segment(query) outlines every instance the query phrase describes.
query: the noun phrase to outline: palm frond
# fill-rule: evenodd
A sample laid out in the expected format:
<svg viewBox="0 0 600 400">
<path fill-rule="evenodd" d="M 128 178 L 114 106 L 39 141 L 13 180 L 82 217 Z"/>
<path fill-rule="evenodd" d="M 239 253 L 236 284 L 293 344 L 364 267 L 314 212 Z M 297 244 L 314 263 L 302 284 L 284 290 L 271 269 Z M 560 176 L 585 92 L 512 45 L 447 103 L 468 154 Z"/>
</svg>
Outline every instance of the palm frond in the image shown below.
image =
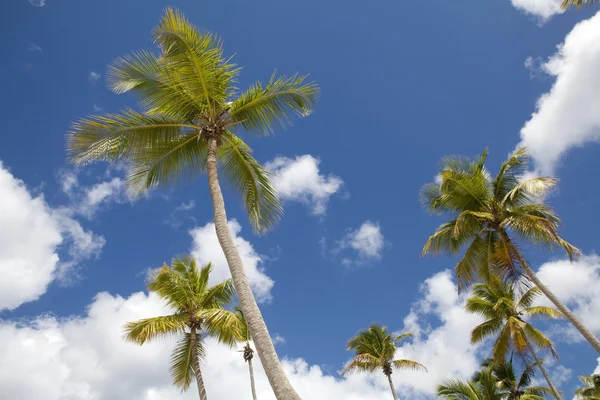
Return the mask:
<svg viewBox="0 0 600 400">
<path fill-rule="evenodd" d="M 148 318 L 132 322 L 125 323 L 123 336 L 125 340 L 131 341 L 141 345 L 148 341 L 153 340 L 157 338 L 175 335 L 184 331 L 188 321 L 185 314 L 177 313 L 179 314 Z"/>
<path fill-rule="evenodd" d="M 494 318 L 487 321 L 475 327 L 472 332 L 471 337 L 471 342 L 476 343 L 480 342 L 486 338 L 490 336 L 495 334 L 502 329 L 502 319 L 498 318 Z"/>
<path fill-rule="evenodd" d="M 178 138 L 192 134 L 198 131 L 199 127 L 193 124 L 183 123 L 174 119 L 158 115 L 145 115 L 126 108 L 119 114 L 109 114 L 92 116 L 88 118 L 79 120 L 72 125 L 72 129 L 67 135 L 67 152 L 69 161 L 79 165 L 84 165 L 98 161 L 108 161 L 113 163 L 126 160 L 131 156 L 145 152 L 149 148 L 172 142 Z"/>
<path fill-rule="evenodd" d="M 170 365 L 170 370 L 175 386 L 179 387 L 182 392 L 186 391 L 195 378 L 195 371 L 196 365 L 199 365 L 200 361 L 205 358 L 205 350 L 201 339 L 198 334 L 196 342 L 196 350 L 192 346 L 191 335 L 188 331 L 177 343 L 172 353 Z M 193 360 L 196 356 L 198 360 Z"/>
<path fill-rule="evenodd" d="M 274 133 L 274 126 L 277 122 L 284 129 L 291 125 L 291 116 L 296 115 L 302 117 L 312 113 L 319 90 L 318 86 L 313 82 L 305 82 L 307 77 L 296 74 L 290 77 L 283 76 L 277 77 L 275 72 L 266 86 L 258 81 L 238 97 L 231 105 L 228 117 L 234 122 L 240 123 L 248 132 L 256 132 L 262 135 L 268 135 Z"/>
<path fill-rule="evenodd" d="M 555 319 L 560 319 L 565 317 L 559 310 L 550 307 L 538 306 L 534 306 L 532 307 L 525 308 L 525 312 L 530 316 L 535 317 L 539 316 L 540 317 Z"/>
<path fill-rule="evenodd" d="M 370 354 L 357 354 L 344 368 L 341 372 L 342 376 L 355 371 L 362 372 L 374 372 L 377 368 L 382 366 L 381 360 Z"/>
<path fill-rule="evenodd" d="M 206 168 L 207 145 L 205 141 L 198 141 L 196 134 L 190 135 L 181 135 L 169 141 L 154 145 L 138 155 L 131 157 L 127 176 L 129 191 L 132 196 L 139 196 L 154 186 L 176 184 L 182 177 L 186 177 L 190 180 L 202 173 Z"/>
<path fill-rule="evenodd" d="M 443 382 L 437 388 L 437 397 L 439 397 L 450 400 L 482 400 L 481 393 L 479 389 L 471 382 L 466 383 L 458 380 L 450 379 Z"/>
<path fill-rule="evenodd" d="M 108 67 L 107 80 L 109 88 L 117 94 L 133 91 L 137 94 L 140 100 L 140 106 L 149 113 L 166 116 L 183 121 L 192 122 L 203 110 L 201 100 L 196 97 L 198 93 L 188 92 L 183 84 L 178 80 L 176 71 L 168 66 L 163 59 L 150 52 L 142 50 L 123 57 L 118 58 Z"/>
<path fill-rule="evenodd" d="M 419 371 L 423 371 L 427 372 L 427 368 L 423 365 L 415 361 L 403 359 L 393 360 L 392 363 L 393 367 L 397 369 L 410 370 Z"/>
<path fill-rule="evenodd" d="M 153 31 L 153 39 L 162 51 L 162 56 L 169 67 L 177 71 L 178 79 L 189 93 L 197 93 L 202 99 L 202 107 L 213 117 L 224 111 L 216 107 L 224 104 L 233 89 L 232 85 L 238 72 L 234 65 L 223 58 L 223 52 L 220 40 L 214 35 L 210 33 L 202 33 L 185 18 L 183 14 L 168 7 L 159 24 Z"/>
<path fill-rule="evenodd" d="M 554 358 L 558 359 L 558 355 L 551 340 L 541 332 L 535 328 L 530 324 L 525 324 L 523 328 L 524 335 L 526 336 L 527 340 L 534 344 L 536 346 L 541 349 L 549 349 Z"/>
<path fill-rule="evenodd" d="M 240 331 L 243 329 L 240 325 L 240 321 L 234 312 L 221 308 L 214 308 L 201 310 L 195 315 L 203 321 L 203 329 L 211 336 L 216 338 L 219 342 L 233 347 L 238 341 L 240 335 Z"/>
<path fill-rule="evenodd" d="M 271 229 L 280 221 L 283 211 L 277 192 L 270 182 L 269 172 L 255 159 L 251 155 L 251 149 L 238 137 L 228 132 L 224 136 L 224 142 L 219 151 L 219 156 L 224 173 L 232 187 L 239 192 L 243 199 L 243 203 L 255 232 L 260 234 L 265 233 Z"/>
<path fill-rule="evenodd" d="M 212 308 L 221 308 L 227 305 L 232 301 L 234 294 L 234 289 L 233 284 L 231 279 L 227 279 L 227 280 L 213 286 L 204 290 L 201 299 L 201 304 L 203 308 L 211 309 Z"/>
</svg>

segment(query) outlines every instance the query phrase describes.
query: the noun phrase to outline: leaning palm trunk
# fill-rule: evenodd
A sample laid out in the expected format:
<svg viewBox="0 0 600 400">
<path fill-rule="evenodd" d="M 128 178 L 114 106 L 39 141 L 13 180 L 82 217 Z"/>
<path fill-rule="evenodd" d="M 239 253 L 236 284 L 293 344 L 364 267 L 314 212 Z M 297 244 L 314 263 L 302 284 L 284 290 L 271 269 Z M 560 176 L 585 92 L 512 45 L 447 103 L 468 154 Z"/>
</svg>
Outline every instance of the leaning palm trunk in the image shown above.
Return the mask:
<svg viewBox="0 0 600 400">
<path fill-rule="evenodd" d="M 557 400 L 561 400 L 562 397 L 557 389 L 552 382 L 547 372 L 543 366 L 537 355 L 535 351 L 526 338 L 525 333 L 521 332 L 523 337 L 525 340 L 528 349 L 532 355 L 538 367 L 542 373 L 548 384 L 554 396 Z"/>
<path fill-rule="evenodd" d="M 393 397 L 394 400 L 398 400 L 398 397 L 395 390 L 393 382 L 391 376 L 391 372 L 390 374 L 386 374 L 390 387 Z"/>
<path fill-rule="evenodd" d="M 534 272 L 523 258 L 511 239 L 503 229 L 501 229 L 500 234 L 503 240 L 510 246 L 510 250 L 526 273 L 529 278 L 540 290 L 561 312 L 594 348 L 600 353 L 600 341 L 570 310 L 567 306 L 554 295 L 550 289 L 541 282 Z"/>
<path fill-rule="evenodd" d="M 252 361 L 253 355 L 253 351 L 249 343 L 247 343 L 244 349 L 244 358 L 248 363 L 252 394 L 253 398 L 253 400 L 257 400 L 255 385 L 254 375 Z"/>
<path fill-rule="evenodd" d="M 199 355 L 197 353 L 197 348 L 198 348 L 196 344 L 197 340 L 197 335 L 196 328 L 192 327 L 190 334 L 190 345 L 192 353 L 194 367 L 194 371 L 198 389 L 200 400 L 207 400 L 207 396 L 201 372 L 200 365 Z"/>
<path fill-rule="evenodd" d="M 211 137 L 207 154 L 207 171 L 209 188 L 214 211 L 214 220 L 217 236 L 227 261 L 242 311 L 246 320 L 260 359 L 277 400 L 300 400 L 300 396 L 294 390 L 284 373 L 262 316 L 252 293 L 241 258 L 229 230 L 224 201 L 218 179 L 216 152 L 218 147 L 217 140 Z"/>
</svg>

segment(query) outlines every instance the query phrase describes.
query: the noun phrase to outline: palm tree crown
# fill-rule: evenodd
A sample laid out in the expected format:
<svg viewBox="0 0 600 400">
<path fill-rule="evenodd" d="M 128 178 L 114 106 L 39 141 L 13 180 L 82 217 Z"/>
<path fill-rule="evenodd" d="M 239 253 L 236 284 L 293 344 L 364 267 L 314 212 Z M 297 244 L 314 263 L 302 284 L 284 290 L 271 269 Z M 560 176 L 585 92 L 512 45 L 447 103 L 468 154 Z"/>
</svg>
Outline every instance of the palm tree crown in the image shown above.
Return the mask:
<svg viewBox="0 0 600 400">
<path fill-rule="evenodd" d="M 544 395 L 552 395 L 551 389 L 546 386 L 530 386 L 535 373 L 536 363 L 531 363 L 526 366 L 518 377 L 513 361 L 512 354 L 509 359 L 505 361 L 496 362 L 492 359 L 487 359 L 482 363 L 482 367 L 490 370 L 492 375 L 497 382 L 496 386 L 501 389 L 505 400 L 544 400 Z M 480 370 L 472 379 L 474 382 L 478 382 L 482 373 Z"/>
<path fill-rule="evenodd" d="M 262 135 L 273 134 L 276 123 L 285 128 L 290 125 L 292 115 L 305 116 L 312 111 L 319 90 L 315 84 L 306 82 L 306 76 L 273 76 L 267 84 L 255 83 L 242 93 L 238 93 L 235 84 L 240 69 L 224 56 L 221 39 L 210 33 L 202 33 L 189 23 L 181 13 L 168 8 L 159 25 L 153 29 L 152 37 L 159 49 L 158 55 L 144 50 L 114 60 L 108 71 L 108 85 L 117 94 L 132 91 L 139 96 L 141 113 L 128 108 L 117 114 L 109 114 L 89 117 L 76 122 L 67 138 L 67 148 L 71 161 L 79 165 L 98 161 L 125 162 L 129 166 L 128 185 L 132 193 L 138 195 L 153 186 L 172 183 L 181 177 L 192 177 L 206 170 L 207 155 L 210 139 L 217 141 L 221 169 L 233 187 L 240 192 L 253 227 L 258 232 L 266 232 L 279 220 L 282 210 L 278 197 L 269 180 L 267 171 L 251 155 L 251 150 L 235 132 L 242 128 L 247 132 Z"/>
<path fill-rule="evenodd" d="M 538 288 L 534 287 L 529 289 L 518 299 L 514 288 L 508 283 L 493 275 L 488 282 L 476 284 L 473 289 L 472 295 L 467 301 L 466 307 L 468 311 L 481 315 L 487 320 L 476 327 L 471 334 L 473 343 L 479 342 L 490 336 L 498 335 L 493 347 L 493 354 L 496 361 L 503 361 L 512 347 L 521 355 L 525 355 L 528 350 L 527 343 L 532 343 L 541 348 L 549 349 L 556 356 L 554 345 L 546 336 L 522 317 L 537 317 L 562 318 L 562 314 L 553 308 L 541 306 L 533 306 L 534 300 L 540 293 Z"/>
<path fill-rule="evenodd" d="M 220 341 L 229 345 L 234 345 L 239 327 L 235 314 L 224 308 L 233 298 L 233 287 L 230 279 L 212 287 L 208 285 L 211 268 L 209 264 L 198 270 L 195 260 L 188 256 L 172 260 L 171 266 L 165 265 L 153 274 L 148 287 L 150 291 L 156 293 L 174 311 L 170 315 L 148 318 L 126 324 L 124 328 L 124 339 L 141 345 L 157 338 L 175 335 L 181 336 L 172 354 L 170 370 L 174 380 L 174 384 L 186 391 L 200 368 L 199 359 L 203 358 L 205 353 L 201 337 L 206 334 L 215 337 Z"/>
<path fill-rule="evenodd" d="M 441 162 L 440 183 L 425 184 L 421 190 L 421 200 L 428 211 L 435 213 L 448 213 L 455 218 L 439 226 L 436 231 L 427 241 L 423 249 L 423 255 L 444 252 L 456 255 L 464 245 L 469 245 L 463 256 L 455 267 L 460 289 L 473 283 L 477 277 L 484 279 L 489 275 L 489 268 L 493 265 L 504 275 L 515 278 L 521 275 L 516 249 L 507 240 L 504 233 L 513 232 L 526 241 L 551 247 L 555 245 L 563 246 L 570 258 L 578 255 L 580 251 L 558 236 L 560 220 L 554 211 L 540 200 L 556 186 L 558 179 L 550 177 L 540 177 L 520 180 L 529 165 L 525 148 L 521 148 L 502 164 L 496 176 L 492 177 L 485 167 L 486 151 L 476 161 L 465 157 L 446 157 Z"/>
<path fill-rule="evenodd" d="M 372 324 L 368 329 L 360 332 L 348 342 L 347 349 L 355 351 L 355 357 L 346 365 L 341 374 L 346 374 L 353 371 L 372 372 L 379 368 L 388 378 L 394 398 L 397 398 L 391 379 L 391 375 L 394 368 L 398 369 L 427 370 L 423 365 L 415 361 L 403 359 L 394 359 L 397 344 L 403 340 L 412 336 L 409 332 L 398 335 L 389 334 L 386 327 L 375 324 Z"/>
<path fill-rule="evenodd" d="M 600 375 L 594 375 L 588 376 L 580 376 L 579 379 L 586 386 L 576 390 L 575 393 L 576 399 L 581 400 L 600 400 Z"/>
</svg>

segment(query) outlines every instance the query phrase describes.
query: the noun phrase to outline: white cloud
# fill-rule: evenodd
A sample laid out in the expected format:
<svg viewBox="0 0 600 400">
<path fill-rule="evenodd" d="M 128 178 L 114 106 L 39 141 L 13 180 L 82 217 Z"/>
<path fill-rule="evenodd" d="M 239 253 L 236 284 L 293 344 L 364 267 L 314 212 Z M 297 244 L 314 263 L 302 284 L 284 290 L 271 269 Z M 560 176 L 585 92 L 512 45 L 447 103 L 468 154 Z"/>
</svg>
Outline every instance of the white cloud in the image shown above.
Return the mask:
<svg viewBox="0 0 600 400">
<path fill-rule="evenodd" d="M 531 118 L 522 128 L 520 146 L 527 146 L 536 163 L 536 167 L 541 174 L 553 174 L 562 156 L 573 147 L 580 147 L 589 142 L 596 142 L 600 140 L 600 115 L 597 111 L 600 107 L 600 80 L 596 79 L 597 71 L 600 67 L 600 12 L 593 17 L 578 23 L 566 37 L 564 43 L 558 47 L 558 51 L 541 66 L 545 72 L 556 78 L 551 90 L 539 98 L 536 109 Z"/>
<path fill-rule="evenodd" d="M 50 317 L 40 317 L 25 325 L 6 321 L 0 322 L 0 371 L 0 386 L 9 399 L 34 400 L 42 398 L 46 400 L 164 400 L 173 398 L 198 399 L 194 386 L 183 396 L 172 386 L 168 370 L 170 352 L 175 342 L 173 338 L 153 342 L 142 347 L 123 342 L 121 338 L 122 326 L 125 322 L 166 313 L 166 309 L 155 296 L 136 293 L 126 299 L 100 292 L 89 308 L 85 317 L 60 320 Z M 369 375 L 356 375 L 342 381 L 326 374 L 317 366 L 307 364 L 303 359 L 283 360 L 284 368 L 296 388 L 304 398 L 319 400 L 341 399 L 348 400 L 383 400 L 390 396 L 383 379 L 372 380 Z M 203 372 L 209 398 L 216 400 L 249 397 L 250 392 L 247 366 L 238 351 L 206 340 L 207 360 Z M 258 397 L 262 399 L 275 399 L 257 356 L 254 360 Z"/>
<path fill-rule="evenodd" d="M 84 186 L 80 185 L 76 172 L 69 170 L 61 170 L 58 175 L 58 180 L 62 190 L 70 199 L 69 209 L 71 213 L 84 216 L 87 218 L 93 218 L 102 207 L 112 203 L 121 203 L 134 200 L 127 195 L 126 184 L 121 177 L 113 177 L 108 180 L 99 182 L 89 186 Z"/>
<path fill-rule="evenodd" d="M 38 7 L 42 7 L 46 5 L 46 0 L 29 0 L 29 3 L 33 6 Z"/>
<path fill-rule="evenodd" d="M 272 338 L 272 340 L 275 345 L 280 344 L 285 344 L 286 340 L 284 337 L 278 334 L 274 334 L 276 335 Z"/>
<path fill-rule="evenodd" d="M 195 202 L 196 201 L 192 200 L 186 203 L 182 203 L 174 210 L 179 211 L 189 211 L 195 208 Z"/>
<path fill-rule="evenodd" d="M 273 160 L 265 164 L 266 168 L 272 172 L 272 181 L 282 200 L 297 201 L 310 207 L 313 214 L 318 215 L 325 215 L 328 202 L 330 197 L 341 189 L 343 183 L 342 179 L 332 174 L 326 176 L 321 174 L 319 168 L 320 160 L 310 155 L 302 155 L 293 159 L 285 157 L 277 157 Z"/>
<path fill-rule="evenodd" d="M 33 197 L 23 182 L 15 178 L 0 162 L 0 215 L 0 273 L 3 277 L 0 281 L 0 309 L 14 309 L 24 303 L 38 299 L 46 291 L 48 286 L 61 272 L 67 270 L 84 259 L 97 255 L 104 244 L 104 239 L 84 230 L 78 222 L 65 213 L 63 208 L 52 209 L 45 202 L 43 196 Z M 59 257 L 59 247 L 64 249 L 67 257 L 61 261 Z"/>
<path fill-rule="evenodd" d="M 544 263 L 539 269 L 537 274 L 541 281 L 560 299 L 567 304 L 586 326 L 596 334 L 600 334 L 600 299 L 600 257 L 594 255 L 583 257 L 579 260 L 572 263 L 567 260 L 561 260 Z M 580 334 L 569 324 L 565 322 L 563 331 L 570 340 L 579 341 L 583 340 Z M 540 297 L 540 303 L 547 305 L 553 305 L 544 297 Z"/>
<path fill-rule="evenodd" d="M 562 0 L 511 0 L 513 6 L 531 15 L 538 17 L 540 24 L 542 24 L 554 15 L 565 12 L 561 8 Z"/>
<path fill-rule="evenodd" d="M 428 373 L 405 371 L 399 372 L 394 375 L 395 382 L 401 386 L 405 398 L 413 398 L 419 394 L 433 395 L 437 384 L 448 378 L 467 379 L 479 368 L 480 362 L 478 355 L 481 345 L 473 345 L 470 341 L 471 332 L 474 327 L 484 321 L 478 316 L 467 312 L 464 308 L 466 294 L 461 297 L 457 297 L 457 288 L 451 278 L 451 272 L 447 270 L 436 274 L 425 281 L 421 288 L 422 298 L 413 306 L 409 315 L 405 318 L 403 331 L 411 331 L 414 336 L 413 342 L 407 342 L 397 350 L 396 357 L 410 359 L 420 362 L 427 367 Z M 439 325 L 433 328 L 426 323 L 432 316 L 441 321 Z"/>
<path fill-rule="evenodd" d="M 95 104 L 94 103 L 93 108 L 94 112 L 99 112 L 103 111 L 103 108 Z"/>
<path fill-rule="evenodd" d="M 385 240 L 380 228 L 379 224 L 371 221 L 365 221 L 358 229 L 348 232 L 341 240 L 337 242 L 337 246 L 334 250 L 334 254 L 342 254 L 342 263 L 349 265 L 359 265 L 373 261 L 377 261 L 382 258 L 382 254 L 385 244 Z M 353 256 L 348 255 L 347 250 L 352 250 Z"/>
<path fill-rule="evenodd" d="M 32 42 L 26 41 L 27 48 L 27 51 L 32 52 L 43 53 L 43 49 L 38 45 Z"/>
<path fill-rule="evenodd" d="M 594 370 L 593 374 L 600 374 L 600 356 L 597 361 L 598 361 L 598 365 L 596 369 Z"/>
<path fill-rule="evenodd" d="M 88 78 L 88 79 L 90 82 L 90 83 L 94 84 L 97 82 L 101 75 L 100 73 L 92 71 L 90 71 Z"/>
<path fill-rule="evenodd" d="M 258 302 L 267 302 L 271 300 L 271 292 L 274 282 L 265 272 L 263 265 L 264 257 L 258 254 L 254 249 L 251 243 L 240 236 L 241 228 L 240 224 L 235 220 L 229 220 L 229 229 L 242 259 L 244 267 L 254 294 Z M 192 254 L 200 265 L 204 265 L 211 261 L 213 270 L 211 276 L 211 284 L 215 284 L 231 277 L 228 265 L 217 238 L 215 230 L 215 226 L 212 222 L 200 227 L 196 227 L 189 232 L 193 239 L 192 248 Z"/>
<path fill-rule="evenodd" d="M 172 386 L 168 370 L 170 353 L 176 339 L 170 338 L 149 343 L 141 347 L 121 340 L 122 325 L 126 322 L 169 312 L 156 296 L 138 292 L 126 298 L 99 293 L 87 310 L 87 315 L 59 320 L 50 316 L 41 316 L 28 323 L 0 321 L 0 367 L 0 386 L 8 397 L 21 400 L 135 400 L 198 399 L 193 385 L 188 393 L 182 395 Z M 431 398 L 435 385 L 449 376 L 466 379 L 479 366 L 475 356 L 476 349 L 468 343 L 470 329 L 480 321 L 463 310 L 463 301 L 457 298 L 455 285 L 451 281 L 449 272 L 445 271 L 428 279 L 423 286 L 423 299 L 415 304 L 404 324 L 416 334 L 415 341 L 398 349 L 398 356 L 409 357 L 425 364 L 430 373 L 395 372 L 393 376 L 399 392 L 412 399 Z M 293 385 L 303 398 L 318 400 L 386 400 L 391 397 L 384 374 L 354 374 L 344 378 L 326 374 L 319 366 L 308 364 L 304 359 L 288 359 L 283 356 L 283 366 Z M 247 367 L 237 349 L 230 349 L 209 339 L 206 343 L 207 357 L 203 372 L 209 398 L 216 400 L 249 397 L 250 392 Z M 266 400 L 274 399 L 258 357 L 254 357 L 257 397 Z M 433 329 L 414 323 L 432 315 L 440 319 L 441 325 Z"/>
</svg>

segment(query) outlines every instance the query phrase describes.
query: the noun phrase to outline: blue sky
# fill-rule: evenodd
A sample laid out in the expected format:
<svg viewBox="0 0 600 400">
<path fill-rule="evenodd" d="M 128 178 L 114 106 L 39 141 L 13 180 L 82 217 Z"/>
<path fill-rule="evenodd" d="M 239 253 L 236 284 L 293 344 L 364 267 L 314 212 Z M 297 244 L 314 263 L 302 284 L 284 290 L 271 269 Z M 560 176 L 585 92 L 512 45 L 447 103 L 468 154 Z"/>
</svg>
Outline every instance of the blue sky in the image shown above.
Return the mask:
<svg viewBox="0 0 600 400">
<path fill-rule="evenodd" d="M 421 333 L 402 351 L 431 368 L 429 376 L 397 374 L 400 392 L 427 399 L 437 378 L 469 376 L 483 350 L 468 346 L 468 332 L 476 321 L 462 311 L 448 272 L 455 261 L 446 257 L 420 259 L 422 245 L 442 219 L 425 214 L 418 201 L 418 188 L 435 177 L 438 159 L 447 154 L 476 155 L 488 146 L 492 170 L 520 143 L 528 145 L 534 157 L 533 173 L 552 173 L 561 178 L 559 190 L 548 199 L 565 221 L 563 236 L 582 249 L 586 257 L 574 266 L 561 261 L 564 256 L 527 248 L 529 259 L 599 335 L 600 325 L 594 317 L 600 310 L 600 262 L 596 256 L 598 223 L 596 172 L 600 166 L 598 157 L 600 84 L 594 73 L 600 65 L 600 19 L 594 8 L 560 14 L 555 0 L 432 2 L 247 2 L 234 0 L 226 2 L 171 1 L 197 26 L 223 36 L 226 50 L 243 69 L 239 85 L 242 89 L 256 80 L 268 80 L 274 69 L 283 74 L 308 73 L 323 91 L 315 113 L 272 138 L 247 138 L 258 159 L 271 165 L 286 208 L 283 222 L 266 237 L 253 236 L 239 200 L 226 189 L 227 209 L 257 291 L 263 295 L 262 310 L 272 333 L 281 337 L 277 349 L 294 381 L 307 398 L 387 398 L 378 376 L 332 380 L 349 357 L 344 345 L 349 337 L 375 320 L 395 330 L 410 329 Z M 204 177 L 180 187 L 153 191 L 147 198 L 132 202 L 124 191 L 123 171 L 102 164 L 77 170 L 65 163 L 65 133 L 74 120 L 98 112 L 113 112 L 136 103 L 131 95 L 115 96 L 104 86 L 106 67 L 116 57 L 138 49 L 154 49 L 149 35 L 168 3 L 121 1 L 13 0 L 0 3 L 1 44 L 4 56 L 0 68 L 0 101 L 4 134 L 0 144 L 0 179 L 6 212 L 0 215 L 0 272 L 7 278 L 0 296 L 0 355 L 21 359 L 35 342 L 32 364 L 20 376 L 36 377 L 65 370 L 60 379 L 18 389 L 11 371 L 0 373 L 0 385 L 15 391 L 5 399 L 41 398 L 38 393 L 57 394 L 51 399 L 159 399 L 170 395 L 166 363 L 138 373 L 123 372 L 123 388 L 107 388 L 98 371 L 115 374 L 121 362 L 105 353 L 127 351 L 138 367 L 168 357 L 168 344 L 156 345 L 151 356 L 119 342 L 118 321 L 161 310 L 157 300 L 143 294 L 145 271 L 180 253 L 193 251 L 200 261 L 222 257 L 211 235 L 212 212 Z M 552 334 L 562 358 L 550 367 L 567 394 L 575 387 L 577 375 L 590 373 L 598 366 L 597 355 L 564 325 L 544 325 Z M 93 353 L 95 373 L 82 374 L 79 359 Z M 222 377 L 208 359 L 209 395 Z M 233 352 L 230 368 L 245 368 L 238 354 Z M 95 326 L 106 330 L 86 340 L 80 339 Z M 258 385 L 269 396 L 264 378 Z M 225 358 L 228 350 L 213 346 Z"/>
</svg>

